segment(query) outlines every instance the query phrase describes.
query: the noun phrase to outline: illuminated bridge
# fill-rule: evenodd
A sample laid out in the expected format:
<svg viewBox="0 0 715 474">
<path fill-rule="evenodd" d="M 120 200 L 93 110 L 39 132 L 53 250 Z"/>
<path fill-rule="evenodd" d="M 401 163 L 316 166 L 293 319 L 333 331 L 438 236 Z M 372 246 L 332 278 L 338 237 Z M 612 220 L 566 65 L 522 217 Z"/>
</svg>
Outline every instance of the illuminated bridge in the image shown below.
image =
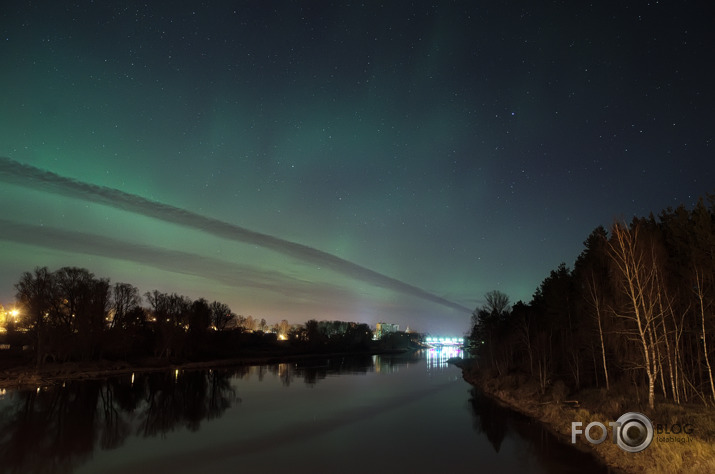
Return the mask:
<svg viewBox="0 0 715 474">
<path fill-rule="evenodd" d="M 424 340 L 424 344 L 429 348 L 426 352 L 427 368 L 429 370 L 436 368 L 440 368 L 447 367 L 451 359 L 463 357 L 464 347 L 465 341 L 463 337 L 445 337 L 427 336 Z"/>
<path fill-rule="evenodd" d="M 427 336 L 425 340 L 426 345 L 433 347 L 456 346 L 464 346 L 464 337 L 447 337 Z"/>
</svg>

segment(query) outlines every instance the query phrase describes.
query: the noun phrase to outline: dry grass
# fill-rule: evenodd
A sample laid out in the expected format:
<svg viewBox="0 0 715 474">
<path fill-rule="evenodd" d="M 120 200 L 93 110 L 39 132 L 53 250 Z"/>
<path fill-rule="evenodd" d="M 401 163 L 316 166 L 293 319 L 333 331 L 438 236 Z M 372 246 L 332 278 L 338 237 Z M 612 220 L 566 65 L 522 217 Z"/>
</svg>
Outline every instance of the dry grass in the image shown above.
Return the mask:
<svg viewBox="0 0 715 474">
<path fill-rule="evenodd" d="M 534 384 L 520 384 L 521 380 L 514 376 L 505 377 L 499 380 L 474 373 L 465 372 L 465 379 L 496 399 L 516 410 L 542 422 L 567 443 L 571 443 L 571 423 L 575 421 L 583 422 L 582 428 L 592 421 L 597 421 L 607 425 L 628 411 L 642 411 L 657 425 L 666 426 L 691 424 L 692 433 L 670 436 L 656 431 L 653 441 L 649 447 L 638 453 L 625 452 L 611 441 L 611 432 L 605 442 L 593 446 L 582 436 L 577 437 L 577 443 L 590 450 L 608 466 L 616 470 L 628 473 L 715 473 L 715 445 L 712 441 L 715 437 L 715 410 L 697 406 L 685 406 L 662 403 L 652 412 L 635 407 L 624 396 L 615 396 L 602 390 L 596 390 L 568 395 L 570 399 L 578 398 L 581 408 L 572 408 L 560 402 L 566 395 L 562 384 L 554 384 L 554 389 L 542 395 Z"/>
<path fill-rule="evenodd" d="M 622 450 L 616 445 L 608 441 L 596 446 L 592 446 L 584 439 L 577 439 L 581 444 L 590 448 L 608 465 L 625 472 L 634 473 L 675 473 L 696 472 L 700 473 L 715 472 L 715 447 L 712 443 L 694 436 L 696 432 L 690 435 L 678 435 L 682 442 L 677 442 L 671 437 L 655 434 L 654 439 L 649 447 L 638 453 L 629 453 Z M 573 410 L 573 421 L 582 421 L 584 426 L 593 421 L 603 422 L 614 419 L 600 413 L 592 413 L 585 409 Z M 570 437 L 571 433 L 570 421 L 567 426 L 560 420 L 546 416 L 543 421 L 557 424 L 562 432 Z"/>
</svg>

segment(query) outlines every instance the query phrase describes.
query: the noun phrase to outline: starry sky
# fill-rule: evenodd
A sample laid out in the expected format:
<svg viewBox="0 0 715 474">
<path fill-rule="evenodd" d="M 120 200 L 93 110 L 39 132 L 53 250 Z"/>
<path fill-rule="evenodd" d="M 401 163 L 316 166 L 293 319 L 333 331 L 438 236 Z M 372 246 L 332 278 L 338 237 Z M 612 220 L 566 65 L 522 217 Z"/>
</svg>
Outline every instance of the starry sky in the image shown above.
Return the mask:
<svg viewBox="0 0 715 474">
<path fill-rule="evenodd" d="M 8 1 L 0 11 L 0 303 L 11 304 L 20 274 L 37 266 L 81 266 L 102 277 L 134 284 L 143 292 L 155 289 L 225 302 L 238 314 L 299 323 L 311 318 L 397 323 L 423 332 L 459 334 L 467 330 L 470 311 L 482 303 L 485 292 L 498 288 L 516 300 L 529 301 L 538 284 L 562 261 L 571 266 L 593 227 L 679 205 L 693 206 L 699 196 L 715 191 L 713 31 L 705 2 L 445 1 L 441 2 L 213 1 Z"/>
</svg>

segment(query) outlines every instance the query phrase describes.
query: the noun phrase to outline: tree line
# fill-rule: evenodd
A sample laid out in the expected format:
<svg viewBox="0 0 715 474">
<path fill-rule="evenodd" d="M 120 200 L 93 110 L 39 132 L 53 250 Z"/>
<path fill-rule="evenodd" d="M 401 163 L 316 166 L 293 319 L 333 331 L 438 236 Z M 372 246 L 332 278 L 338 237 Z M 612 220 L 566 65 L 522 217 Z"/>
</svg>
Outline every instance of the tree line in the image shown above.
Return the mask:
<svg viewBox="0 0 715 474">
<path fill-rule="evenodd" d="M 542 393 L 559 381 L 572 390 L 597 387 L 629 394 L 654 408 L 656 397 L 679 404 L 689 402 L 715 405 L 715 384 L 713 374 L 715 339 L 715 195 L 710 195 L 689 210 L 683 206 L 646 217 L 635 217 L 630 223 L 616 222 L 608 229 L 600 226 L 593 230 L 584 243 L 584 248 L 571 269 L 562 263 L 545 278 L 527 304 L 521 301 L 511 306 L 507 295 L 494 290 L 486 295 L 486 303 L 472 314 L 471 344 L 481 367 L 497 377 L 520 372 L 537 383 Z"/>
<path fill-rule="evenodd" d="M 136 286 L 121 282 L 111 284 L 109 279 L 97 277 L 86 268 L 64 267 L 52 272 L 46 267 L 39 267 L 30 272 L 24 272 L 15 286 L 17 301 L 21 309 L 21 319 L 8 319 L 6 341 L 14 348 L 22 346 L 33 349 L 36 365 L 49 361 L 92 360 L 103 358 L 120 358 L 147 357 L 191 359 L 204 358 L 222 358 L 240 355 L 246 349 L 313 351 L 366 349 L 372 340 L 372 332 L 368 325 L 352 322 L 311 320 L 302 325 L 290 325 L 286 319 L 270 327 L 265 320 L 237 315 L 224 303 L 201 298 L 193 300 L 187 296 L 155 290 L 141 294 Z M 278 344 L 279 339 L 287 342 Z"/>
</svg>

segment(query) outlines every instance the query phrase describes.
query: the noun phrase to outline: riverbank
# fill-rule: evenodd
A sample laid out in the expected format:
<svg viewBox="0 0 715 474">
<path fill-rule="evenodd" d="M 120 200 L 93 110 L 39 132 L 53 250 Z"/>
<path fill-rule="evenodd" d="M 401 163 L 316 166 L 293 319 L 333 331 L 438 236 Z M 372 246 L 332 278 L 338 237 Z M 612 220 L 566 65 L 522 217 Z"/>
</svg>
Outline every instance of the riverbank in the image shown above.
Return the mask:
<svg viewBox="0 0 715 474">
<path fill-rule="evenodd" d="M 106 360 L 78 362 L 48 363 L 39 368 L 29 364 L 0 368 L 0 389 L 25 389 L 46 386 L 70 380 L 82 380 L 99 379 L 117 375 L 168 370 L 186 370 L 257 365 L 265 365 L 329 357 L 392 354 L 406 353 L 410 350 L 399 350 L 316 353 L 253 353 L 238 357 L 200 361 L 189 361 L 154 358 L 145 358 L 132 361 L 112 361 Z"/>
<path fill-rule="evenodd" d="M 583 391 L 576 394 L 568 394 L 563 384 L 557 382 L 546 394 L 541 394 L 537 385 L 520 376 L 494 377 L 481 373 L 473 364 L 456 362 L 461 369 L 465 380 L 499 403 L 542 423 L 565 443 L 571 443 L 571 422 L 581 422 L 584 429 L 592 420 L 607 424 L 627 411 L 640 411 L 650 418 L 656 427 L 656 433 L 650 446 L 638 453 L 625 452 L 611 441 L 610 437 L 603 443 L 596 445 L 589 443 L 583 435 L 577 436 L 577 447 L 590 452 L 602 463 L 617 472 L 636 473 L 715 472 L 715 429 L 715 409 L 698 406 L 689 407 L 661 404 L 653 414 L 639 408 L 629 407 L 623 397 L 612 396 L 604 390 Z M 688 435 L 682 432 L 684 425 L 690 425 Z M 600 431 L 595 427 L 591 437 L 598 437 Z M 659 435 L 658 425 L 662 426 Z"/>
</svg>

